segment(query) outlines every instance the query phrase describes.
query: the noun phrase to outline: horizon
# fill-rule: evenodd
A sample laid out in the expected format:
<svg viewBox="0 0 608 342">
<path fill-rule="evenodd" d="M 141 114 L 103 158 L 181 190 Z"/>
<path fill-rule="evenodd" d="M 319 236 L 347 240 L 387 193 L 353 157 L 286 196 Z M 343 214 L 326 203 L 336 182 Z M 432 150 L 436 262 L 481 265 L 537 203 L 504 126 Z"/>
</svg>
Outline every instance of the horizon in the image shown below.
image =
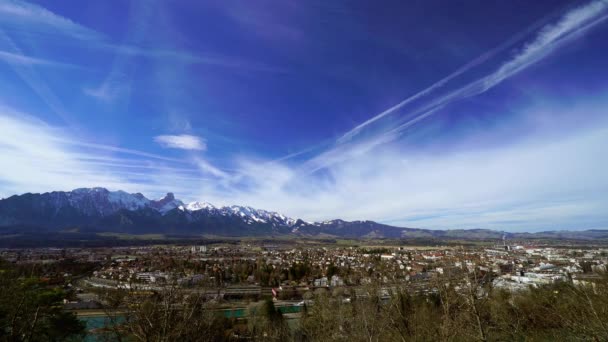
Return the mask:
<svg viewBox="0 0 608 342">
<path fill-rule="evenodd" d="M 513 233 L 564 230 L 574 231 L 608 229 L 608 68 L 608 0 L 445 4 L 392 1 L 380 7 L 364 1 L 325 3 L 270 2 L 172 3 L 133 1 L 123 7 L 103 2 L 91 4 L 47 0 L 29 1 L 7 0 L 0 5 L 0 196 L 100 187 L 157 198 L 169 191 L 185 202 L 202 201 L 218 206 L 244 205 L 314 222 L 337 219 L 373 221 L 397 227 L 428 229 L 486 229 Z"/>
</svg>

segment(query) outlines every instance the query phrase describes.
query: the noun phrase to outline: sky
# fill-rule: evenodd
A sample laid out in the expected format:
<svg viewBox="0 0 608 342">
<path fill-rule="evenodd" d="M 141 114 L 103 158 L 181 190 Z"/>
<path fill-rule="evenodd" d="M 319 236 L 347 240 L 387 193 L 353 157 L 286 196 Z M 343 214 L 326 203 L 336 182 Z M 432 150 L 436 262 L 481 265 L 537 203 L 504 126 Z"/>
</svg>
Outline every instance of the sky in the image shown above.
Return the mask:
<svg viewBox="0 0 608 342">
<path fill-rule="evenodd" d="M 608 0 L 576 1 L 360 1 L 225 0 L 221 1 L 88 1 L 54 0 L 34 1 L 0 0 L 0 196 L 98 186 L 143 194 L 152 199 L 171 192 L 184 201 L 204 201 L 219 205 L 248 205 L 311 221 L 333 219 L 372 220 L 397 226 L 439 229 L 484 228 L 513 231 L 608 229 Z"/>
</svg>

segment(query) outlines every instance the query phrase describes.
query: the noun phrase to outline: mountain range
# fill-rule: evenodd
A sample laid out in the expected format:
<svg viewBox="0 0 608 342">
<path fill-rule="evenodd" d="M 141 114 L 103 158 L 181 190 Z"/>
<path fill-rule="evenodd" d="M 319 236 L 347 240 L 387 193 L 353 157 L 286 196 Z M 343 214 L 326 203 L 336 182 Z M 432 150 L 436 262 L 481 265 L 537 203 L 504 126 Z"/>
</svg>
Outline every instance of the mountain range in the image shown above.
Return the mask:
<svg viewBox="0 0 608 342">
<path fill-rule="evenodd" d="M 537 233 L 506 233 L 494 230 L 482 229 L 470 229 L 436 230 L 396 227 L 371 221 L 346 221 L 338 219 L 320 222 L 308 222 L 301 219 L 294 219 L 275 212 L 252 208 L 247 206 L 232 206 L 216 207 L 210 203 L 202 202 L 185 203 L 178 199 L 170 192 L 158 200 L 150 200 L 140 193 L 129 193 L 122 191 L 112 191 L 100 187 L 76 189 L 68 192 L 60 191 L 38 194 L 27 193 L 13 196 L 0 200 L 0 232 L 39 231 L 53 232 L 72 231 L 87 233 L 167 234 L 189 236 L 229 236 L 234 237 L 257 236 L 285 236 L 367 238 L 468 239 L 500 239 L 505 235 L 511 238 L 536 238 L 599 239 L 608 239 L 608 230 L 591 230 L 582 232 L 556 231 Z"/>
</svg>

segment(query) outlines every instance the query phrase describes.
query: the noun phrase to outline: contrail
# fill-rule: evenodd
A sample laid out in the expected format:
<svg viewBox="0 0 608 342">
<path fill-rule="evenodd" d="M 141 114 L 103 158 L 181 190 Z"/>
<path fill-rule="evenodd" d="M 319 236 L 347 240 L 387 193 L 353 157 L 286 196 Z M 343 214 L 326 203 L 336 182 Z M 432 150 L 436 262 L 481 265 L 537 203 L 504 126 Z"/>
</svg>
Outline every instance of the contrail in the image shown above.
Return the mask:
<svg viewBox="0 0 608 342">
<path fill-rule="evenodd" d="M 587 31 L 608 19 L 608 15 L 601 16 L 592 16 L 590 21 L 585 20 L 586 23 L 579 27 L 570 27 L 565 31 L 562 24 L 569 19 L 563 20 L 551 30 L 544 31 L 537 39 L 526 47 L 523 52 L 516 57 L 501 66 L 496 72 L 481 78 L 438 99 L 411 113 L 416 116 L 402 123 L 384 134 L 394 134 L 414 124 L 436 112 L 439 109 L 454 101 L 471 97 L 483 93 L 497 85 L 503 81 L 545 58 L 557 48 Z M 604 9 L 608 8 L 608 2 L 602 1 Z"/>
<path fill-rule="evenodd" d="M 521 71 L 547 57 L 558 48 L 603 22 L 607 19 L 608 0 L 598 0 L 571 10 L 562 15 L 556 23 L 540 25 L 538 22 L 530 28 L 518 34 L 496 48 L 479 57 L 433 85 L 356 127 L 347 133 L 335 143 L 333 147 L 305 162 L 302 170 L 306 173 L 312 173 L 320 169 L 328 167 L 333 164 L 367 152 L 378 146 L 398 139 L 402 131 L 410 127 L 455 101 L 481 94 Z M 355 136 L 365 127 L 393 113 L 407 104 L 425 95 L 442 86 L 452 78 L 481 63 L 485 59 L 512 44 L 528 32 L 538 27 L 542 27 L 534 39 L 525 44 L 518 54 L 499 66 L 497 70 L 473 81 L 442 96 L 436 98 L 407 113 L 408 115 L 393 123 L 391 127 L 371 136 L 360 142 L 354 142 L 350 139 Z M 547 22 L 546 18 L 539 22 Z"/>
<path fill-rule="evenodd" d="M 494 73 L 489 75 L 445 96 L 441 101 L 433 101 L 435 104 L 439 102 L 442 106 L 448 101 L 452 101 L 458 95 L 479 86 L 478 82 L 482 81 L 486 83 L 478 91 L 474 91 L 469 97 L 488 90 L 505 79 L 547 56 L 560 43 L 583 31 L 587 30 L 603 21 L 604 17 L 597 19 L 608 6 L 608 0 L 598 0 L 567 12 L 558 23 L 551 25 L 545 25 L 554 15 L 547 16 L 517 34 L 498 46 L 488 51 L 432 85 L 355 127 L 337 140 L 338 144 L 347 142 L 362 131 L 367 126 L 395 112 L 410 103 L 442 87 L 451 80 L 473 68 L 485 62 L 497 54 L 503 51 L 539 28 L 543 27 L 534 41 L 526 45 L 523 52 L 503 65 Z M 417 122 L 430 110 L 434 111 L 432 107 L 427 105 L 424 110 L 419 110 L 421 117 L 415 117 L 407 122 Z"/>
</svg>

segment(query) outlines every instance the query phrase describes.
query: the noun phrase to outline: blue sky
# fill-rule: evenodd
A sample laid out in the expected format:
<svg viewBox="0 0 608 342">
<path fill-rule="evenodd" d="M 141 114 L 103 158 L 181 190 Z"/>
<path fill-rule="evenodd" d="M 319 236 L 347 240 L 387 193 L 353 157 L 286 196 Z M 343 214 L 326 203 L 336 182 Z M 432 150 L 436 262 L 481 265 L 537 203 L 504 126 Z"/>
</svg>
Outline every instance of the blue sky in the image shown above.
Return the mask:
<svg viewBox="0 0 608 342">
<path fill-rule="evenodd" d="M 494 2 L 386 1 L 381 4 L 370 1 L 109 1 L 82 2 L 55 0 L 31 2 L 0 0 L 0 196 L 97 186 L 159 196 L 170 190 L 185 201 L 198 200 L 220 205 L 241 204 L 272 210 L 307 220 L 344 219 L 369 219 L 400 226 L 431 228 L 488 228 L 515 231 L 608 228 L 608 0 L 582 1 L 498 1 Z"/>
</svg>

